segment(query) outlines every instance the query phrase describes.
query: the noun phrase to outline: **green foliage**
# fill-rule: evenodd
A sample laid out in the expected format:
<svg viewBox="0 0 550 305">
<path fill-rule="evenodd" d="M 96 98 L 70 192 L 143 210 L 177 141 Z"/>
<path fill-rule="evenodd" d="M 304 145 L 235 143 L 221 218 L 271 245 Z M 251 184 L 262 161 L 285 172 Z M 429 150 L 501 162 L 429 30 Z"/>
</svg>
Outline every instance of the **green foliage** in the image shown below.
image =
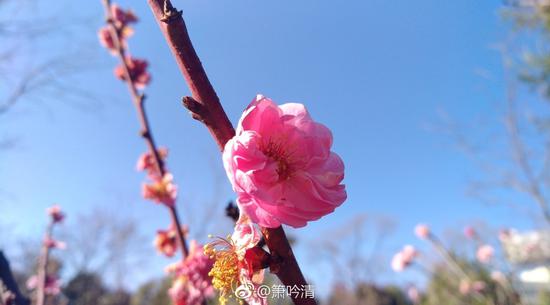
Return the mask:
<svg viewBox="0 0 550 305">
<path fill-rule="evenodd" d="M 69 281 L 63 290 L 64 295 L 68 298 L 70 305 L 87 305 L 91 304 L 102 305 L 130 305 L 132 296 L 126 291 L 120 289 L 113 291 L 109 290 L 104 284 L 99 274 L 88 272 L 80 272 Z"/>
<path fill-rule="evenodd" d="M 425 294 L 422 298 L 421 305 L 438 305 L 442 304 L 449 305 L 519 305 L 520 303 L 514 289 L 507 284 L 500 284 L 492 280 L 488 272 L 482 265 L 464 260 L 458 258 L 459 266 L 467 275 L 457 274 L 458 272 L 451 270 L 446 264 L 436 265 L 428 283 Z M 485 288 L 478 293 L 468 293 L 464 294 L 460 292 L 460 286 L 463 281 L 473 282 L 478 281 L 484 283 Z"/>
<path fill-rule="evenodd" d="M 93 273 L 81 272 L 68 282 L 66 286 L 63 290 L 64 295 L 68 298 L 71 305 L 80 305 L 97 304 L 101 297 L 107 293 L 106 289 L 99 275 Z"/>
<path fill-rule="evenodd" d="M 550 98 L 550 6 L 546 5 L 541 6 L 521 7 L 513 6 L 504 10 L 504 17 L 510 21 L 516 30 L 520 33 L 526 34 L 530 40 L 535 39 L 526 47 L 522 45 L 521 66 L 518 75 L 520 79 L 542 93 L 548 98 Z M 523 40 L 520 42 L 528 42 Z"/>
<path fill-rule="evenodd" d="M 550 304 L 550 292 L 548 291 L 540 291 L 538 297 L 538 299 L 537 304 L 542 305 Z"/>
<path fill-rule="evenodd" d="M 161 280 L 153 280 L 146 283 L 139 287 L 133 296 L 131 300 L 131 305 L 171 305 L 171 301 L 169 297 L 167 292 L 171 285 L 172 280 L 169 278 L 165 278 Z"/>
</svg>

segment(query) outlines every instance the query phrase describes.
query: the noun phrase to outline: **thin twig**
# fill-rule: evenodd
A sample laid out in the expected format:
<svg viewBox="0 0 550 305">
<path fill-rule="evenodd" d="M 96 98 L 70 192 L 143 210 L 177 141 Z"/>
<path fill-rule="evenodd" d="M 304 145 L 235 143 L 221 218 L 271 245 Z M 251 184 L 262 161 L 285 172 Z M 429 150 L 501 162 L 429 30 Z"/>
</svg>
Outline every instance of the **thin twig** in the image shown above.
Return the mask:
<svg viewBox="0 0 550 305">
<path fill-rule="evenodd" d="M 51 219 L 46 229 L 46 231 L 39 261 L 39 265 L 37 274 L 37 278 L 38 282 L 37 284 L 36 305 L 44 305 L 45 301 L 45 288 L 47 279 L 48 265 L 49 260 L 50 248 L 45 241 L 52 239 L 52 232 L 55 220 Z"/>
<path fill-rule="evenodd" d="M 164 177 L 166 170 L 164 162 L 161 157 L 155 142 L 144 106 L 145 100 L 145 95 L 139 92 L 131 75 L 127 60 L 126 52 L 121 42 L 120 29 L 114 24 L 111 9 L 111 0 L 103 0 L 104 9 L 111 36 L 116 50 L 116 54 L 122 65 L 127 86 L 138 115 L 138 119 L 141 127 L 140 133 L 145 141 L 154 160 L 158 171 L 161 177 Z M 185 236 L 182 229 L 181 223 L 178 216 L 176 207 L 173 205 L 168 207 L 171 219 L 176 228 L 178 239 L 181 247 L 183 258 L 187 257 L 188 253 L 188 248 Z"/>
</svg>

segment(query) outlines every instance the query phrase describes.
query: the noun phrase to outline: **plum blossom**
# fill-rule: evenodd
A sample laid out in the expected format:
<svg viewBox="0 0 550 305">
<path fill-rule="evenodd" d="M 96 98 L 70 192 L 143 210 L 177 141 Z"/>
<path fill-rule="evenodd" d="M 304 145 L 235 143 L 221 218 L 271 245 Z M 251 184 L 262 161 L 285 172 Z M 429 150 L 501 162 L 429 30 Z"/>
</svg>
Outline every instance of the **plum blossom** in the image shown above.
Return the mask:
<svg viewBox="0 0 550 305">
<path fill-rule="evenodd" d="M 392 268 L 395 272 L 399 272 L 403 271 L 413 263 L 415 258 L 418 256 L 418 252 L 414 247 L 410 245 L 405 245 L 404 248 L 393 256 L 391 264 Z"/>
<path fill-rule="evenodd" d="M 184 305 L 201 304 L 205 299 L 214 296 L 214 289 L 212 285 L 212 279 L 209 273 L 213 265 L 212 259 L 205 255 L 203 251 L 203 247 L 193 239 L 190 244 L 190 249 L 189 254 L 184 260 L 170 266 L 166 269 L 171 273 L 175 273 L 176 277 L 172 286 L 168 292 L 172 300 L 175 305 Z"/>
<path fill-rule="evenodd" d="M 506 285 L 508 280 L 507 279 L 505 274 L 500 271 L 496 270 L 491 272 L 490 277 L 492 280 L 504 286 Z"/>
<path fill-rule="evenodd" d="M 65 217 L 65 215 L 62 211 L 59 205 L 55 205 L 47 209 L 47 212 L 50 216 L 53 223 L 59 223 L 63 221 Z"/>
<path fill-rule="evenodd" d="M 410 301 L 414 304 L 418 304 L 420 301 L 420 292 L 419 292 L 417 287 L 413 285 L 412 285 L 408 287 L 407 291 L 407 295 Z"/>
<path fill-rule="evenodd" d="M 490 262 L 494 255 L 494 248 L 491 246 L 486 244 L 481 246 L 477 249 L 476 256 L 478 261 L 486 264 Z"/>
<path fill-rule="evenodd" d="M 108 26 L 103 26 L 98 32 L 98 37 L 101 45 L 107 49 L 112 53 L 116 53 L 116 47 L 110 30 Z"/>
<path fill-rule="evenodd" d="M 477 233 L 475 229 L 473 227 L 469 226 L 466 226 L 464 230 L 464 234 L 467 238 L 472 239 L 476 238 L 477 237 Z"/>
<path fill-rule="evenodd" d="M 173 224 L 169 229 L 165 230 L 158 230 L 154 241 L 154 245 L 158 252 L 163 254 L 169 257 L 173 257 L 177 250 L 178 250 L 179 246 L 178 236 L 176 227 Z M 182 228 L 182 233 L 187 236 L 188 229 L 187 227 Z"/>
<path fill-rule="evenodd" d="M 273 228 L 285 224 L 296 228 L 305 226 L 307 222 L 316 220 L 332 212 L 345 201 L 347 196 L 345 186 L 341 183 L 344 177 L 344 164 L 338 155 L 331 151 L 332 135 L 328 128 L 312 119 L 304 105 L 295 103 L 289 103 L 278 106 L 268 98 L 258 95 L 247 108 L 240 119 L 236 131 L 236 135 L 226 144 L 223 154 L 224 165 L 229 179 L 238 196 L 237 203 L 249 216 L 252 221 L 262 226 Z"/>
<path fill-rule="evenodd" d="M 137 88 L 142 90 L 148 85 L 151 80 L 151 76 L 147 69 L 149 65 L 147 61 L 143 59 L 139 59 L 131 57 L 127 57 L 125 60 L 128 67 L 131 80 Z M 114 71 L 115 76 L 120 80 L 127 81 L 124 66 L 119 64 Z"/>
<path fill-rule="evenodd" d="M 61 241 L 58 241 L 50 237 L 46 237 L 43 243 L 46 247 L 51 249 L 53 248 L 62 249 L 60 250 L 66 249 L 66 243 Z"/>
<path fill-rule="evenodd" d="M 423 239 L 427 239 L 430 237 L 431 233 L 429 226 L 425 224 L 418 224 L 415 228 L 415 233 L 418 238 Z"/>
<path fill-rule="evenodd" d="M 474 281 L 472 282 L 466 279 L 464 279 L 460 281 L 459 288 L 459 292 L 464 295 L 466 295 L 474 293 L 479 293 L 486 289 L 486 283 L 482 281 Z"/>
<path fill-rule="evenodd" d="M 120 5 L 115 4 L 111 5 L 111 12 L 113 20 L 114 23 L 117 28 L 121 28 L 127 26 L 132 23 L 136 23 L 138 20 L 137 16 L 130 10 L 124 10 L 119 6 Z"/>
<path fill-rule="evenodd" d="M 109 26 L 103 26 L 98 32 L 98 37 L 100 44 L 110 52 L 113 56 L 117 55 L 118 51 Z M 127 48 L 127 39 L 133 35 L 133 29 L 129 27 L 125 27 L 123 30 L 119 31 L 119 42 L 124 50 Z"/>
<path fill-rule="evenodd" d="M 15 302 L 16 297 L 14 293 L 0 285 L 0 304 L 3 300 L 3 303 L 1 304 L 9 305 L 13 305 L 17 304 Z"/>
<path fill-rule="evenodd" d="M 45 281 L 44 292 L 46 295 L 50 295 L 52 296 L 56 295 L 60 293 L 61 283 L 59 279 L 56 276 L 52 275 L 47 275 Z M 38 277 L 37 275 L 33 275 L 27 280 L 26 285 L 28 289 L 32 290 L 37 288 L 38 286 Z"/>
<path fill-rule="evenodd" d="M 151 200 L 157 203 L 161 203 L 167 206 L 174 206 L 177 196 L 177 186 L 173 182 L 173 177 L 170 173 L 166 173 L 162 179 L 157 180 L 150 183 L 144 183 L 142 186 L 142 194 L 145 199 Z"/>
<path fill-rule="evenodd" d="M 211 257 L 215 262 L 209 274 L 213 277 L 212 284 L 220 293 L 220 303 L 225 304 L 228 298 L 233 297 L 233 291 L 236 287 L 235 294 L 239 294 L 249 305 L 264 305 L 268 303 L 265 297 L 260 297 L 256 292 L 259 285 L 263 282 L 264 268 L 257 260 L 259 255 L 249 255 L 255 253 L 256 246 L 261 238 L 261 233 L 247 215 L 241 211 L 240 217 L 236 224 L 234 233 L 228 239 L 218 238 L 204 247 L 205 253 Z"/>
<path fill-rule="evenodd" d="M 137 162 L 136 167 L 138 171 L 145 171 L 150 179 L 157 179 L 159 175 L 156 163 L 154 157 L 150 152 L 146 152 L 139 157 Z M 168 154 L 168 148 L 162 147 L 157 150 L 159 156 L 163 161 L 167 158 Z"/>
</svg>

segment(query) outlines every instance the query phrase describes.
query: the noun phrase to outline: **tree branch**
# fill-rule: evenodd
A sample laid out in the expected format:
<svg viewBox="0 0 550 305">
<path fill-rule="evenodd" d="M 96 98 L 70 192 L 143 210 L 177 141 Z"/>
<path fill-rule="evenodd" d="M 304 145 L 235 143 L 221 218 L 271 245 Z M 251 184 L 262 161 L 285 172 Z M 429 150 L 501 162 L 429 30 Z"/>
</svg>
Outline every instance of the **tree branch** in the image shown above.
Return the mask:
<svg viewBox="0 0 550 305">
<path fill-rule="evenodd" d="M 144 139 L 154 160 L 160 175 L 162 178 L 166 173 L 165 165 L 160 155 L 154 139 L 144 106 L 145 100 L 145 95 L 138 92 L 136 85 L 131 75 L 126 56 L 126 51 L 121 42 L 120 30 L 113 22 L 113 18 L 111 10 L 111 0 L 103 0 L 104 9 L 111 36 L 116 50 L 116 54 L 120 61 L 124 72 L 126 83 L 134 105 L 137 111 L 138 117 L 141 127 L 140 134 Z M 188 246 L 182 228 L 175 205 L 168 206 L 172 222 L 175 226 L 184 259 L 188 255 Z"/>
<path fill-rule="evenodd" d="M 223 151 L 226 142 L 234 136 L 235 132 L 212 86 L 191 42 L 181 11 L 174 9 L 169 0 L 148 0 L 149 5 L 172 52 L 193 96 L 183 98 L 183 105 L 191 112 L 193 118 L 198 120 L 206 125 L 218 145 L 219 149 Z M 272 257 L 279 262 L 271 265 L 271 271 L 276 274 L 284 285 L 304 287 L 307 283 L 301 271 L 282 227 L 273 229 L 261 228 Z M 312 298 L 298 298 L 298 296 L 290 295 L 296 305 L 311 305 L 317 302 Z"/>
</svg>

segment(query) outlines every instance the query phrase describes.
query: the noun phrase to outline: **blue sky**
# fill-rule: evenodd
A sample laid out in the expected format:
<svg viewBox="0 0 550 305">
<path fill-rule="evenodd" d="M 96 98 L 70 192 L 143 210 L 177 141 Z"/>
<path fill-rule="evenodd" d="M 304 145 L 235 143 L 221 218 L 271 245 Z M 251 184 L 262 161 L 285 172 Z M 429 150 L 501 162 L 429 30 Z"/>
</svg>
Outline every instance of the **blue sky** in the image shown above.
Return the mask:
<svg viewBox="0 0 550 305">
<path fill-rule="evenodd" d="M 236 122 L 244 108 L 258 92 L 280 103 L 289 101 L 305 103 L 314 118 L 330 127 L 334 136 L 334 149 L 345 161 L 348 199 L 335 213 L 292 233 L 302 240 L 313 240 L 364 213 L 370 217 L 384 215 L 395 219 L 399 225 L 388 241 L 388 249 L 393 250 L 414 239 L 412 229 L 417 222 L 428 222 L 437 230 L 459 228 L 473 219 L 482 219 L 496 226 L 509 225 L 528 227 L 530 222 L 509 209 L 485 206 L 464 194 L 468 183 L 478 176 L 478 170 L 463 154 L 453 149 L 449 138 L 425 127 L 439 120 L 438 110 L 443 109 L 459 121 L 470 121 L 483 114 L 491 113 L 504 92 L 501 55 L 492 47 L 508 38 L 508 29 L 499 16 L 501 1 L 447 1 L 431 0 L 411 1 L 357 0 L 341 2 L 312 0 L 294 1 L 232 1 L 191 0 L 174 2 L 184 12 L 192 40 L 231 120 Z M 136 159 L 145 148 L 143 141 L 137 136 L 138 124 L 123 83 L 113 79 L 111 71 L 115 61 L 95 43 L 96 31 L 102 21 L 101 1 L 83 1 L 70 7 L 71 12 L 87 17 L 87 23 L 72 30 L 76 44 L 59 45 L 60 37 L 53 38 L 40 46 L 48 48 L 33 55 L 39 58 L 51 50 L 86 48 L 81 59 L 94 65 L 78 76 L 80 87 L 87 88 L 101 104 L 96 107 L 75 108 L 66 97 L 50 98 L 40 107 L 33 106 L 31 97 L 0 121 L 1 133 L 18 137 L 20 146 L 0 154 L 0 185 L 2 192 L 0 223 L 10 224 L 17 236 L 38 236 L 44 228 L 44 209 L 56 201 L 63 206 L 70 217 L 99 205 L 116 214 L 136 218 L 142 223 L 143 232 L 152 239 L 155 229 L 166 226 L 169 217 L 164 210 L 140 198 L 139 189 L 143 176 L 134 169 Z M 219 153 L 205 128 L 190 118 L 178 100 L 189 92 L 144 1 L 119 1 L 125 7 L 131 5 L 141 19 L 130 42 L 132 54 L 150 60 L 153 81 L 147 91 L 147 107 L 157 142 L 170 148 L 169 165 L 181 190 L 180 211 L 184 219 L 190 219 L 187 209 L 198 209 L 215 194 L 220 198 L 216 216 L 222 219 L 224 203 L 233 196 L 224 174 Z M 300 242 L 296 250 L 306 272 L 318 285 L 327 286 L 324 276 L 308 258 L 311 251 Z M 144 274 L 158 276 L 165 261 L 151 251 L 155 265 Z M 228 223 L 224 223 L 212 233 L 227 234 Z M 398 279 L 389 273 L 380 279 L 391 281 Z M 221 187 L 213 187 L 215 179 L 222 179 Z M 477 129 L 466 131 L 475 136 Z"/>
</svg>

